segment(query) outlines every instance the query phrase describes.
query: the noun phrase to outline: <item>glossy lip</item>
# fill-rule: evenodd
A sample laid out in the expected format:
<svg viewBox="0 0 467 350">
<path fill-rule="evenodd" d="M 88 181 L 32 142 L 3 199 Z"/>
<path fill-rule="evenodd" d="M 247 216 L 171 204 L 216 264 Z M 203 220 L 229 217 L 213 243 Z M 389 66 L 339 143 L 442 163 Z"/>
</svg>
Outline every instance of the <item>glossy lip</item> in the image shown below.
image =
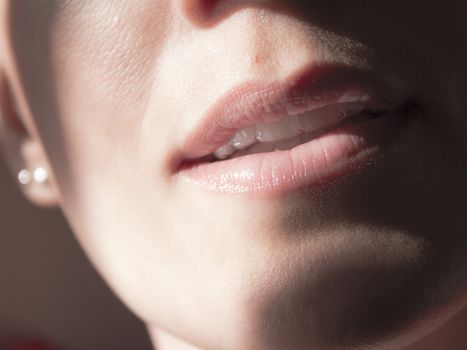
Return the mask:
<svg viewBox="0 0 467 350">
<path fill-rule="evenodd" d="M 347 94 L 365 96 L 368 108 L 388 111 L 393 115 L 403 115 L 400 109 L 406 96 L 398 95 L 370 74 L 343 65 L 310 66 L 282 81 L 269 83 L 250 81 L 233 89 L 212 106 L 197 126 L 187 137 L 181 147 L 172 154 L 172 175 L 178 178 L 182 178 L 214 192 L 234 193 L 278 194 L 311 185 L 321 183 L 347 171 L 351 167 L 382 150 L 377 140 L 385 139 L 391 129 L 398 129 L 401 123 L 395 121 L 401 119 L 386 117 L 333 130 L 312 140 L 286 151 L 262 153 L 211 163 L 203 162 L 205 157 L 227 142 L 236 131 L 260 122 L 274 121 L 287 116 L 299 114 L 337 102 L 340 97 Z"/>
<path fill-rule="evenodd" d="M 375 157 L 384 153 L 385 147 L 410 120 L 405 112 L 401 110 L 385 116 L 334 129 L 318 137 L 293 148 L 289 150 L 253 154 L 211 163 L 200 163 L 180 171 L 178 175 L 188 182 L 212 192 L 231 194 L 251 194 L 262 197 L 272 197 L 306 188 L 311 189 L 331 182 L 354 171 L 363 169 L 366 162 Z"/>
</svg>

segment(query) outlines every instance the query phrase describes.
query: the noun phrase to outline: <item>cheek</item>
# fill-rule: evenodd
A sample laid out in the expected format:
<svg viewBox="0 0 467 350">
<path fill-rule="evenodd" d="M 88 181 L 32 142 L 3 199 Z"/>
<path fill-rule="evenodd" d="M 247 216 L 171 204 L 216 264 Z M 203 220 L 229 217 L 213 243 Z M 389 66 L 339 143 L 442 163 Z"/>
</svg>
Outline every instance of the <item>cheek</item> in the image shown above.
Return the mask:
<svg viewBox="0 0 467 350">
<path fill-rule="evenodd" d="M 168 138 L 167 125 L 169 116 L 165 114 L 153 115 L 149 107 L 149 99 L 152 89 L 153 76 L 168 28 L 169 14 L 167 1 L 139 0 L 138 6 L 126 1 L 117 2 L 105 1 L 100 5 L 95 5 L 97 1 L 71 5 L 80 7 L 79 21 L 70 21 L 66 15 L 57 16 L 49 40 L 50 51 L 42 56 L 50 67 L 48 81 L 53 81 L 47 100 L 54 102 L 46 108 L 41 106 L 35 110 L 46 118 L 39 118 L 39 129 L 45 136 L 51 125 L 60 139 L 46 145 L 63 197 L 63 210 L 85 251 L 106 280 L 123 295 L 125 300 L 149 300 L 137 294 L 146 289 L 150 295 L 163 295 L 163 291 L 155 293 L 154 281 L 165 281 L 164 270 L 157 267 L 173 260 L 164 250 L 154 254 L 154 247 L 169 247 L 164 234 L 165 199 L 167 188 L 163 180 L 150 170 L 158 164 L 168 145 L 164 140 Z M 144 287 L 139 285 L 146 279 L 138 272 L 145 266 L 153 266 L 154 277 Z M 152 120 L 152 138 L 141 139 L 141 129 L 147 118 Z M 140 306 L 136 304 L 135 309 L 145 310 L 147 303 Z M 104 6 L 106 11 L 96 10 L 95 6 Z M 71 7 L 70 12 L 79 10 Z M 152 158 L 152 165 L 146 162 Z"/>
<path fill-rule="evenodd" d="M 160 190 L 153 196 L 147 196 L 148 183 L 154 184 L 154 178 L 141 158 L 141 126 L 147 116 L 156 120 L 151 141 L 154 145 L 151 156 L 157 164 L 165 149 L 161 144 L 166 134 L 167 115 L 155 116 L 147 109 L 153 75 L 168 30 L 169 6 L 167 1 L 139 0 L 137 4 L 127 1 L 103 1 L 69 2 L 69 8 L 59 10 L 50 17 L 36 15 L 43 13 L 47 5 L 44 1 L 31 2 L 28 8 L 16 8 L 23 16 L 23 21 L 15 24 L 17 50 L 24 82 L 39 131 L 42 136 L 63 196 L 63 209 L 80 242 L 106 278 L 113 283 L 122 283 L 122 291 L 127 281 L 136 281 L 137 274 L 130 273 L 134 267 L 153 263 L 149 251 L 153 245 L 146 242 L 162 245 L 164 239 L 145 226 L 145 218 L 159 217 L 158 229 L 162 229 L 163 219 L 162 201 L 155 198 L 164 198 L 164 187 L 159 180 Z M 21 30 L 30 19 L 27 31 Z M 32 12 L 37 17 L 25 15 Z M 148 197 L 152 203 L 143 202 Z M 34 2 L 38 7 L 30 8 Z M 137 240 L 134 235 L 140 232 Z"/>
<path fill-rule="evenodd" d="M 69 21 L 66 16 L 58 17 L 55 24 L 51 42 L 51 64 L 55 95 L 56 123 L 60 126 L 64 147 L 59 155 L 53 147 L 49 150 L 52 158 L 56 154 L 62 171 L 66 171 L 68 176 L 62 176 L 67 182 L 62 186 L 68 198 L 76 198 L 83 190 L 74 187 L 80 186 L 83 178 L 97 183 L 109 181 L 119 173 L 121 177 L 129 167 L 135 167 L 138 160 L 140 127 L 146 117 L 153 76 L 153 70 L 163 46 L 167 28 L 168 12 L 165 2 L 159 2 L 140 0 L 137 7 L 127 2 L 102 2 L 102 5 L 81 5 L 79 21 Z M 165 118 L 157 118 L 161 125 L 167 122 Z M 103 6 L 105 10 L 95 10 L 95 6 Z"/>
</svg>

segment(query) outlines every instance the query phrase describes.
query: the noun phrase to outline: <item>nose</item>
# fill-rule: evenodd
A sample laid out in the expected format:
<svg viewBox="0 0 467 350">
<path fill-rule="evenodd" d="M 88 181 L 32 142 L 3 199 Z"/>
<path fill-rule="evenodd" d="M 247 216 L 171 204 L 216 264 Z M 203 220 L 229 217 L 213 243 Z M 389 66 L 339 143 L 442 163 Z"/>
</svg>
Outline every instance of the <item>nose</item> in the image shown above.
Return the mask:
<svg viewBox="0 0 467 350">
<path fill-rule="evenodd" d="M 230 13 L 244 6 L 264 5 L 268 0 L 176 0 L 176 6 L 180 14 L 187 22 L 193 26 L 201 28 L 206 27 L 210 27 L 223 18 L 227 17 Z"/>
</svg>

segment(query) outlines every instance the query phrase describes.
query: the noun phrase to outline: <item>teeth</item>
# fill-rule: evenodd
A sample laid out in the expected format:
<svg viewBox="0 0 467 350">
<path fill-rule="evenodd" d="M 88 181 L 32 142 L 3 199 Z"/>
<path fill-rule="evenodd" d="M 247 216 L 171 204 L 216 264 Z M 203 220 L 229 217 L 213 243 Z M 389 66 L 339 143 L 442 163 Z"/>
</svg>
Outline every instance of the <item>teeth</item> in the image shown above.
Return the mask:
<svg viewBox="0 0 467 350">
<path fill-rule="evenodd" d="M 237 150 L 229 144 L 226 144 L 222 146 L 215 151 L 214 154 L 218 159 L 224 159 L 228 157 L 234 153 Z"/>
<path fill-rule="evenodd" d="M 327 126 L 331 126 L 336 124 L 349 115 L 354 114 L 361 111 L 365 108 L 363 104 L 357 103 L 344 103 L 340 104 L 336 104 L 332 105 L 308 112 L 304 116 L 300 118 L 300 123 L 302 128 L 304 132 L 309 132 L 317 130 Z"/>
<path fill-rule="evenodd" d="M 369 100 L 369 96 L 357 91 L 353 92 L 350 91 L 345 93 L 338 98 L 337 102 L 340 103 L 347 103 L 360 102 L 364 102 Z"/>
<path fill-rule="evenodd" d="M 302 131 L 298 117 L 289 117 L 282 120 L 276 122 L 268 123 L 259 123 L 256 127 L 256 139 L 261 142 L 271 142 L 294 137 L 300 134 Z"/>
<path fill-rule="evenodd" d="M 320 130 L 326 127 L 331 127 L 338 124 L 342 120 L 365 110 L 366 104 L 362 101 L 366 96 L 349 94 L 341 96 L 342 101 L 348 101 L 330 105 L 301 114 L 297 116 L 290 116 L 276 122 L 258 123 L 257 125 L 242 129 L 233 136 L 228 143 L 217 149 L 213 154 L 219 159 L 225 159 L 229 157 L 237 151 L 245 150 L 257 142 L 264 143 L 277 143 L 288 139 L 292 139 L 301 134 Z"/>
<path fill-rule="evenodd" d="M 315 110 L 308 112 L 305 117 L 300 118 L 300 123 L 302 128 L 304 132 L 308 132 L 319 129 L 325 126 L 332 125 L 339 121 L 342 115 L 342 111 L 338 104 L 325 107 Z"/>
<path fill-rule="evenodd" d="M 234 147 L 237 150 L 242 150 L 247 148 L 256 142 L 256 127 L 252 127 L 246 128 L 241 130 L 234 135 L 230 141 L 230 145 Z"/>
</svg>

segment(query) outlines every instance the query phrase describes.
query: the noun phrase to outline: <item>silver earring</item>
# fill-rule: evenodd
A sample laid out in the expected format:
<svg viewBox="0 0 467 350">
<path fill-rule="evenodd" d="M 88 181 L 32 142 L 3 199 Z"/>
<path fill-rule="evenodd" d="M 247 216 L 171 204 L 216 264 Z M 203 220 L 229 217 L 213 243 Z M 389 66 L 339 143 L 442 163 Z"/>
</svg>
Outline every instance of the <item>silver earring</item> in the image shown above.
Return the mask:
<svg viewBox="0 0 467 350">
<path fill-rule="evenodd" d="M 33 172 L 33 173 L 27 169 L 23 169 L 19 171 L 18 176 L 18 180 L 20 184 L 24 185 L 28 185 L 33 179 L 36 183 L 41 184 L 45 183 L 48 179 L 48 173 L 46 169 L 42 167 L 37 167 Z"/>
<path fill-rule="evenodd" d="M 42 167 L 39 167 L 35 169 L 33 173 L 33 177 L 34 181 L 40 184 L 41 184 L 45 183 L 48 179 L 48 173 L 46 169 Z"/>
<path fill-rule="evenodd" d="M 20 170 L 17 177 L 20 184 L 25 185 L 29 184 L 30 183 L 32 179 L 32 175 L 30 171 L 26 169 L 21 169 L 23 170 Z"/>
</svg>

